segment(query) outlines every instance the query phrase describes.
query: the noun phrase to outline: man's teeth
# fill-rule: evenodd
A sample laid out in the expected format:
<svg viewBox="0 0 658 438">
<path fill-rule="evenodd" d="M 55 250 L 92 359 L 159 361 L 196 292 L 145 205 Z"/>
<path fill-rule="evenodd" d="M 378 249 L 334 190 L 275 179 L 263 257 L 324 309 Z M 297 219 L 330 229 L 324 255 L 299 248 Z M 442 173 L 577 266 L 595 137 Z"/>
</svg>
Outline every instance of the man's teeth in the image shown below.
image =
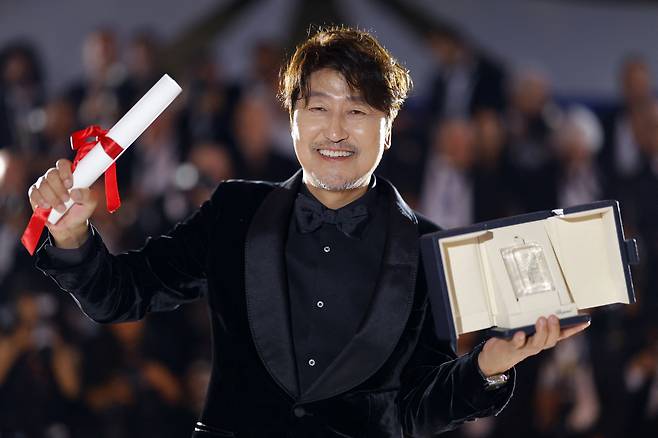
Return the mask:
<svg viewBox="0 0 658 438">
<path fill-rule="evenodd" d="M 353 152 L 347 151 L 330 150 L 320 149 L 319 152 L 321 155 L 334 158 L 337 157 L 345 157 L 353 155 Z"/>
</svg>

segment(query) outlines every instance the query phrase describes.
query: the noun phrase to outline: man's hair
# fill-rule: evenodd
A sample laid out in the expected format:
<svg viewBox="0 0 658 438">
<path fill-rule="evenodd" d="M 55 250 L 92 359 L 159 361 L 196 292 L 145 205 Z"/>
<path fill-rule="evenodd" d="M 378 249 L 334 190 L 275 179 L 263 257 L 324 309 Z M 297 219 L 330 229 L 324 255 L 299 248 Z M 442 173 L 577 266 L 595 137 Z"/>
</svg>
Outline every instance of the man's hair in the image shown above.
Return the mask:
<svg viewBox="0 0 658 438">
<path fill-rule="evenodd" d="M 296 48 L 295 52 L 280 72 L 279 98 L 292 117 L 296 101 L 300 99 L 307 100 L 310 92 L 310 76 L 313 72 L 326 68 L 334 70 L 342 75 L 353 90 L 358 91 L 369 105 L 385 113 L 392 119 L 396 116 L 412 86 L 412 81 L 408 71 L 369 33 L 348 27 L 333 27 L 319 30 Z"/>
</svg>

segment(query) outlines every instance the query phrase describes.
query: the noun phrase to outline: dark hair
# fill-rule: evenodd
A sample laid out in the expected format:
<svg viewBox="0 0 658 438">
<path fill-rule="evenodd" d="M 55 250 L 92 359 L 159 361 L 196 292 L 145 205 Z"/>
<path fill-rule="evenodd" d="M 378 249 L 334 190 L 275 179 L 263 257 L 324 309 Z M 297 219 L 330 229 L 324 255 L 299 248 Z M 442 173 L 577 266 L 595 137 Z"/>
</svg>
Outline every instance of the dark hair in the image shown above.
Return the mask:
<svg viewBox="0 0 658 438">
<path fill-rule="evenodd" d="M 28 41 L 17 40 L 4 47 L 0 52 L 0 86 L 4 80 L 4 74 L 9 60 L 13 57 L 21 57 L 25 59 L 29 66 L 28 70 L 24 79 L 27 82 L 40 88 L 43 84 L 44 76 L 40 57 L 34 45 Z"/>
<path fill-rule="evenodd" d="M 366 32 L 346 27 L 334 27 L 320 30 L 297 47 L 294 53 L 280 73 L 279 98 L 292 116 L 296 100 L 307 99 L 310 91 L 309 77 L 315 71 L 326 68 L 332 69 L 341 74 L 353 89 L 359 91 L 366 102 L 374 108 L 382 111 L 392 118 L 396 116 L 412 86 L 412 81 L 407 69 L 402 66 L 391 55 L 373 36 Z"/>
</svg>

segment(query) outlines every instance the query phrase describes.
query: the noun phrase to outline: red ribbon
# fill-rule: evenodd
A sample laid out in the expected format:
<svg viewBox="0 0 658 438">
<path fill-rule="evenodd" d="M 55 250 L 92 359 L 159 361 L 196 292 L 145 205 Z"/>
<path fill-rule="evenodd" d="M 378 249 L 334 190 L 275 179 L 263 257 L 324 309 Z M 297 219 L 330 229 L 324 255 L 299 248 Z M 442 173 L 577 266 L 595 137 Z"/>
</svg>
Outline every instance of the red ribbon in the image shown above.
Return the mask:
<svg viewBox="0 0 658 438">
<path fill-rule="evenodd" d="M 114 161 L 120 155 L 123 150 L 117 143 L 106 135 L 107 131 L 96 125 L 92 125 L 82 130 L 77 131 L 72 134 L 70 138 L 72 149 L 77 152 L 73 161 L 71 171 L 74 171 L 80 160 L 99 142 L 108 156 Z M 52 209 L 48 209 L 37 207 L 34 212 L 21 238 L 21 241 L 30 254 L 33 255 L 42 232 L 48 217 Z M 121 203 L 118 189 L 116 173 L 116 164 L 113 162 L 105 172 L 104 177 L 107 210 L 112 213 L 119 208 Z"/>
</svg>

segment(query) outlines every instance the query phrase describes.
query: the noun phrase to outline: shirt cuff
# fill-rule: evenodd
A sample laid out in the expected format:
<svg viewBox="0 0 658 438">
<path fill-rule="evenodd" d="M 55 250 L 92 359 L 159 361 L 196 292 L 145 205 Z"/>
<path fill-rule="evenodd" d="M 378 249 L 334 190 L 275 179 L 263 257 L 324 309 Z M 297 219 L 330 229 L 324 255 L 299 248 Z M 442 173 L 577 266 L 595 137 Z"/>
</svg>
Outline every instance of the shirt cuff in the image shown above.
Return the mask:
<svg viewBox="0 0 658 438">
<path fill-rule="evenodd" d="M 85 241 L 79 248 L 69 249 L 60 248 L 55 246 L 50 234 L 48 233 L 47 241 L 43 248 L 52 264 L 52 267 L 58 269 L 73 267 L 78 265 L 87 260 L 91 253 L 95 242 L 93 227 L 89 226 L 87 238 Z"/>
</svg>

